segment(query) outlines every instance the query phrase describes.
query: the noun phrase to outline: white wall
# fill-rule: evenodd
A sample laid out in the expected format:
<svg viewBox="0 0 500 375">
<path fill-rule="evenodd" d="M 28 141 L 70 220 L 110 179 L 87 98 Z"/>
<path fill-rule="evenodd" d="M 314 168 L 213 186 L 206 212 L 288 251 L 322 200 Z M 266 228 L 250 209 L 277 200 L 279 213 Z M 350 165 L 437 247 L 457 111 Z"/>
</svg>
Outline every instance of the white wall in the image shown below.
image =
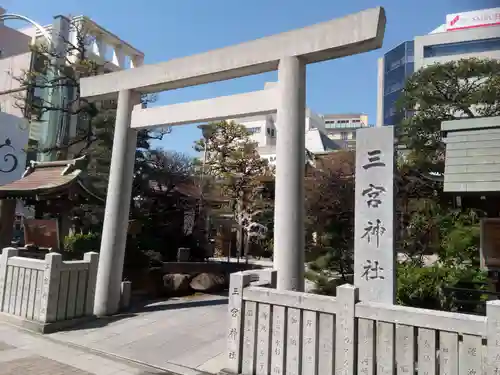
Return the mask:
<svg viewBox="0 0 500 375">
<path fill-rule="evenodd" d="M 26 166 L 26 154 L 25 150 L 28 144 L 29 131 L 29 127 L 26 120 L 10 114 L 0 112 L 0 122 L 2 129 L 0 136 L 0 186 L 13 182 L 21 178 Z"/>
<path fill-rule="evenodd" d="M 31 38 L 24 33 L 14 29 L 8 27 L 4 25 L 0 25 L 0 47 L 1 53 L 0 58 L 5 58 L 25 53 L 30 52 L 30 44 Z"/>
<path fill-rule="evenodd" d="M 25 71 L 30 69 L 32 52 L 28 52 L 17 55 L 10 56 L 0 60 L 0 111 L 19 117 L 23 117 L 22 110 L 16 106 L 16 96 L 23 94 L 20 83 L 12 77 L 22 77 Z"/>
<path fill-rule="evenodd" d="M 309 109 L 307 109 L 306 114 L 306 132 L 312 129 L 319 129 L 324 132 L 326 132 L 324 119 Z"/>
</svg>

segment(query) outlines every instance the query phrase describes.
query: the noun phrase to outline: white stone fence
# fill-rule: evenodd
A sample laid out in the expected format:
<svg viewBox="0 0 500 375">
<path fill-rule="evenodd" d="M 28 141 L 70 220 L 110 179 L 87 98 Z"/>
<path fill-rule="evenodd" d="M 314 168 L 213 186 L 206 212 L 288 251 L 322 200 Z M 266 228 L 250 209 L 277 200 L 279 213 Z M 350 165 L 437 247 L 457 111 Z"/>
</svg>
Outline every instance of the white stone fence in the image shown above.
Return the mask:
<svg viewBox="0 0 500 375">
<path fill-rule="evenodd" d="M 97 270 L 99 257 L 97 253 L 91 252 L 84 254 L 84 259 L 80 261 L 63 261 L 60 253 L 48 253 L 43 260 L 28 258 L 18 256 L 18 250 L 13 248 L 4 248 L 0 257 L 0 318 L 36 331 L 47 332 L 61 329 L 78 322 L 85 318 L 93 315 L 93 310 Z"/>
<path fill-rule="evenodd" d="M 276 270 L 253 270 L 232 274 L 230 284 L 227 368 L 221 373 L 232 374 L 280 375 L 289 374 L 302 375 L 317 374 L 325 375 L 342 374 L 429 374 L 500 375 L 500 301 L 487 302 L 487 317 L 376 303 L 358 302 L 358 289 L 348 284 L 337 287 L 337 297 L 315 295 L 301 292 L 281 291 L 272 288 L 275 284 Z"/>
</svg>

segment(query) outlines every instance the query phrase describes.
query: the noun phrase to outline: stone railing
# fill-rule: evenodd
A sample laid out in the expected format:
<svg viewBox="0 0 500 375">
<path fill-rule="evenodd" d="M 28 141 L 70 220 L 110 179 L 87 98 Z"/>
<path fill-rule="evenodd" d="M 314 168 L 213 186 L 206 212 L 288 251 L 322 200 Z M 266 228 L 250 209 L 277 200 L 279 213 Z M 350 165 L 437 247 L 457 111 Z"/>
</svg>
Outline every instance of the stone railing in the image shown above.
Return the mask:
<svg viewBox="0 0 500 375">
<path fill-rule="evenodd" d="M 93 315 L 93 308 L 98 261 L 98 253 L 85 253 L 83 261 L 62 261 L 62 256 L 57 253 L 48 253 L 43 260 L 20 257 L 17 249 L 11 248 L 4 248 L 0 258 L 0 312 L 3 319 L 36 331 L 43 332 L 58 330 L 78 322 Z"/>
<path fill-rule="evenodd" d="M 322 296 L 299 292 L 281 291 L 267 287 L 256 286 L 255 281 L 273 287 L 276 276 L 275 271 L 263 270 L 242 272 L 231 275 L 229 314 L 227 365 L 221 374 L 277 374 L 319 374 L 323 375 L 344 374 L 444 374 L 495 375 L 500 373 L 500 301 L 487 302 L 487 317 L 376 303 L 358 302 L 358 289 L 348 284 L 337 287 L 337 297 Z"/>
</svg>

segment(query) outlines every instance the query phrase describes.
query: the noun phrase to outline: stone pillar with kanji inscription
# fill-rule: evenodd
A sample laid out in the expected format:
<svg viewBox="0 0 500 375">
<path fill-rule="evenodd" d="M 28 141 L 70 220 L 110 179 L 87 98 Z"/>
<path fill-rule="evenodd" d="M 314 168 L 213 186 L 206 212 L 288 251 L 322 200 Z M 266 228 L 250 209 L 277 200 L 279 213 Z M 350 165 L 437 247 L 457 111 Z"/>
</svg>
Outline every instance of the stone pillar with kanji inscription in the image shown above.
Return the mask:
<svg viewBox="0 0 500 375">
<path fill-rule="evenodd" d="M 393 304 L 395 300 L 395 266 L 396 254 L 394 246 L 394 214 L 395 210 L 394 197 L 394 127 L 387 126 L 374 128 L 358 129 L 356 138 L 355 234 L 354 285 L 359 288 L 359 300 L 364 301 L 378 302 Z"/>
</svg>

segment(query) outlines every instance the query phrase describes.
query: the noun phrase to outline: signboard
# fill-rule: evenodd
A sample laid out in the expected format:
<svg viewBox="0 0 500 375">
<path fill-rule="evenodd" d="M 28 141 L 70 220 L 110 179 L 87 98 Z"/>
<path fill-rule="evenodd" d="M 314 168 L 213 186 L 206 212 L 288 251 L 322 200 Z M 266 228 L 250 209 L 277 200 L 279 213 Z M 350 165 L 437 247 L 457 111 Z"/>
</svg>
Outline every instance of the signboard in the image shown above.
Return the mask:
<svg viewBox="0 0 500 375">
<path fill-rule="evenodd" d="M 500 25 L 500 8 L 494 8 L 490 9 L 486 9 L 468 12 L 452 14 L 446 15 L 446 31 L 460 30 L 480 27 Z"/>
<path fill-rule="evenodd" d="M 59 238 L 58 223 L 57 219 L 23 219 L 24 227 L 24 237 L 26 245 L 34 245 L 40 248 L 46 248 L 59 249 Z"/>
<path fill-rule="evenodd" d="M 393 304 L 395 300 L 395 260 L 396 256 L 394 248 L 394 130 L 392 126 L 357 129 L 356 152 L 355 200 L 354 279 L 354 285 L 359 288 L 359 296 L 361 301 L 379 302 Z"/>
<path fill-rule="evenodd" d="M 29 134 L 29 125 L 26 120 L 0 111 L 0 126 L 1 130 L 0 135 L 0 186 L 13 182 L 21 178 L 26 166 L 26 154 L 25 150 L 28 144 Z"/>
<path fill-rule="evenodd" d="M 500 269 L 500 219 L 494 218 L 481 219 L 481 233 L 480 238 L 481 260 L 481 267 L 489 269 Z"/>
</svg>

